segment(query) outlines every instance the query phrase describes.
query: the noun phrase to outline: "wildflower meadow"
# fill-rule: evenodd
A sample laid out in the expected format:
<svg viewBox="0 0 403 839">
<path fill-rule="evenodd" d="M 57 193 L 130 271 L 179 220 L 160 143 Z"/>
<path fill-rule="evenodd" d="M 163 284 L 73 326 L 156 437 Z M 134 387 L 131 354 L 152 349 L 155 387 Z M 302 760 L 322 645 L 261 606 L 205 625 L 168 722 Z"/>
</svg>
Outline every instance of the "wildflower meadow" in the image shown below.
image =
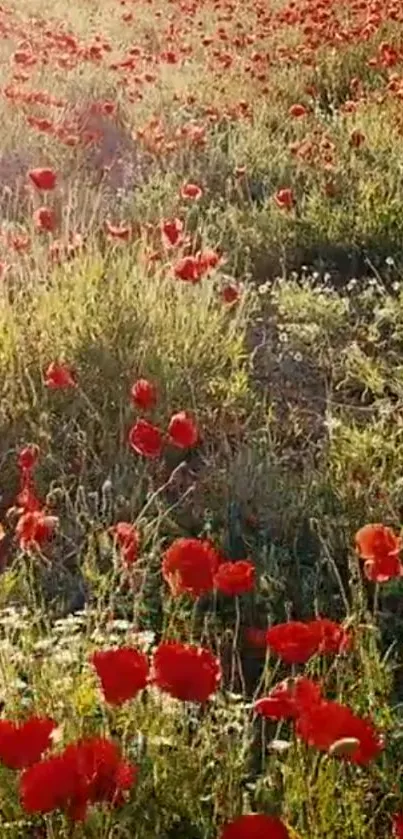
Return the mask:
<svg viewBox="0 0 403 839">
<path fill-rule="evenodd" d="M 403 109 L 403 4 L 396 0 L 39 0 L 6 0 L 0 11 L 0 839 L 402 839 L 403 835 Z"/>
</svg>

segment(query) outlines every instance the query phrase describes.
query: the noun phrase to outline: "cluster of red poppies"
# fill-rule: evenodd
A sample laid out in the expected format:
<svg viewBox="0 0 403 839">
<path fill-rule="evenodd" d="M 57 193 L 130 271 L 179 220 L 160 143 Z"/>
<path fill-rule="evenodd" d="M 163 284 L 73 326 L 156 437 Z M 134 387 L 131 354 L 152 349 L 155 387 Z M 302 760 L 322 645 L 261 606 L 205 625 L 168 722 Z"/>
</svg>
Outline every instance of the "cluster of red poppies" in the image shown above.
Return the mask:
<svg viewBox="0 0 403 839">
<path fill-rule="evenodd" d="M 24 117 L 29 130 L 77 152 L 102 143 L 102 128 L 76 113 L 67 118 L 68 100 L 29 87 L 35 67 L 68 73 L 87 63 L 114 75 L 127 103 L 142 101 L 149 87 L 164 78 L 167 65 L 177 68 L 197 55 L 220 94 L 220 105 L 207 104 L 186 89 L 172 97 L 185 121 L 174 129 L 157 115 L 131 132 L 134 141 L 157 161 L 181 149 L 205 149 L 209 130 L 232 121 L 251 121 L 270 91 L 272 68 L 307 67 L 316 80 L 318 51 L 328 46 L 332 56 L 352 44 L 368 52 L 368 66 L 378 81 L 366 89 L 362 78 L 348 79 L 348 100 L 334 106 L 343 120 L 357 113 L 363 103 L 402 102 L 403 82 L 398 66 L 403 59 L 400 39 L 381 40 L 385 29 L 403 21 L 403 7 L 398 1 L 320 0 L 271 5 L 245 0 L 245 24 L 238 14 L 239 5 L 219 1 L 214 4 L 220 22 L 207 33 L 197 28 L 197 46 L 188 43 L 189 27 L 200 3 L 170 5 L 169 21 L 156 51 L 133 43 L 123 53 L 103 35 L 95 32 L 88 42 L 36 18 L 26 25 L 2 4 L 0 8 L 0 34 L 18 41 L 10 58 L 11 80 L 2 91 L 3 98 Z M 245 638 L 292 669 L 293 675 L 275 685 L 254 703 L 254 713 L 271 721 L 291 721 L 295 736 L 306 746 L 360 766 L 378 757 L 384 746 L 382 735 L 372 720 L 359 716 L 349 707 L 326 697 L 324 684 L 294 671 L 315 657 L 346 655 L 354 646 L 353 630 L 327 618 L 317 617 L 308 621 L 290 621 L 266 628 L 246 627 Z M 21 805 L 30 814 L 62 811 L 73 821 L 84 821 L 89 807 L 99 804 L 119 807 L 141 778 L 141 768 L 127 761 L 114 741 L 100 736 L 83 737 L 59 750 L 57 721 L 35 715 L 22 722 L 0 719 L 0 761 L 18 774 Z M 118 707 L 148 691 L 158 691 L 182 702 L 208 703 L 223 682 L 218 656 L 208 648 L 164 639 L 149 656 L 131 646 L 95 650 L 90 658 L 105 702 Z M 192 287 L 224 264 L 226 255 L 207 245 L 199 233 L 192 237 L 186 214 L 194 214 L 209 201 L 209 186 L 194 173 L 178 187 L 171 216 L 152 224 L 136 225 L 127 220 L 105 219 L 102 229 L 107 241 L 117 248 L 136 241 L 144 244 L 146 266 L 166 260 L 171 277 Z M 248 558 L 231 562 L 208 539 L 178 538 L 164 551 L 160 571 L 172 597 L 198 598 L 218 594 L 236 598 L 250 594 L 256 586 L 256 565 Z M 286 103 L 283 120 L 308 126 L 305 136 L 293 135 L 288 150 L 299 177 L 282 180 L 269 199 L 281 218 L 294 220 L 305 200 L 300 173 L 309 166 L 324 176 L 324 194 L 330 199 L 338 194 L 339 149 L 334 137 L 313 120 L 322 107 L 320 87 L 312 83 L 304 88 L 304 102 Z M 71 231 L 64 240 L 55 238 L 61 222 L 56 198 L 63 195 L 63 172 L 47 166 L 27 170 L 34 230 L 47 246 L 51 261 L 60 262 L 80 252 L 87 242 L 80 233 Z M 18 455 L 21 482 L 16 500 L 18 515 L 15 536 L 22 551 L 36 551 L 52 539 L 59 521 L 38 497 L 33 476 L 40 452 L 36 444 L 25 446 Z M 182 409 L 169 416 L 165 431 L 142 415 L 128 431 L 128 445 L 137 454 L 150 459 L 160 457 L 166 444 L 185 451 L 201 442 L 201 432 L 195 419 Z M 356 533 L 356 548 L 368 580 L 377 584 L 402 576 L 401 537 L 382 524 L 367 524 Z M 219 839 L 290 839 L 295 834 L 275 815 L 248 813 L 224 825 Z M 141 551 L 141 533 L 133 523 L 119 520 L 108 529 L 125 569 L 134 568 Z M 44 386 L 50 391 L 80 391 L 79 376 L 68 363 L 53 360 L 44 373 Z M 158 405 L 158 390 L 149 379 L 138 379 L 131 389 L 131 403 L 141 412 L 152 412 Z M 22 256 L 33 247 L 29 230 L 0 230 L 1 245 Z M 367 135 L 356 126 L 347 130 L 347 144 L 354 161 L 367 151 Z M 228 178 L 239 195 L 248 191 L 248 168 L 242 159 Z M 117 105 L 106 99 L 89 107 L 88 117 L 117 118 Z M 241 298 L 242 286 L 235 281 L 222 280 L 222 300 L 232 306 Z M 136 15 L 121 0 L 115 5 L 126 27 L 136 22 Z M 403 814 L 396 814 L 392 823 L 395 837 L 403 839 Z M 257 89 L 257 106 L 239 95 L 241 90 Z M 282 45 L 271 40 L 275 31 L 294 32 Z M 226 100 L 226 80 L 238 98 Z M 112 158 L 102 163 L 102 176 L 113 163 Z M 0 263 L 0 277 L 6 275 L 8 264 Z M 192 107 L 197 113 L 197 123 L 188 117 Z M 41 108 L 40 115 L 28 111 Z"/>
<path fill-rule="evenodd" d="M 146 261 L 149 265 L 162 260 L 166 252 L 178 251 L 177 257 L 171 264 L 172 277 L 190 284 L 197 284 L 223 261 L 220 254 L 212 248 L 197 249 L 191 236 L 185 234 L 183 221 L 176 217 L 171 219 L 165 219 L 156 227 L 150 224 L 112 223 L 108 218 L 104 223 L 104 230 L 108 240 L 117 243 L 131 243 L 134 239 L 144 242 Z M 65 242 L 56 239 L 50 240 L 49 253 L 53 262 L 69 258 L 85 245 L 82 237 L 76 235 L 72 241 Z M 37 168 L 28 171 L 29 180 L 39 192 L 46 193 L 54 191 L 57 183 L 57 172 L 51 168 Z M 35 208 L 33 215 L 34 228 L 39 232 L 55 233 L 58 223 L 57 212 L 45 204 Z M 50 367 L 46 382 L 49 387 L 65 387 L 74 386 L 73 380 L 69 379 L 68 370 L 59 369 L 59 365 L 54 364 L 54 370 Z M 221 298 L 227 305 L 232 305 L 240 299 L 242 288 L 241 284 L 234 281 L 223 280 L 221 288 Z M 203 189 L 197 184 L 187 182 L 182 185 L 178 195 L 185 202 L 195 202 L 200 200 L 203 195 Z M 23 241 L 20 236 L 18 247 L 21 250 L 30 245 L 27 237 Z M 152 248 L 150 243 L 156 244 L 159 237 L 161 240 L 160 245 Z M 18 241 L 14 239 L 11 244 L 16 250 Z"/>
<path fill-rule="evenodd" d="M 136 780 L 137 769 L 121 759 L 118 748 L 113 742 L 101 737 L 85 738 L 69 745 L 56 755 L 41 760 L 42 756 L 52 747 L 57 725 L 55 721 L 46 717 L 32 716 L 25 721 L 18 723 L 4 719 L 0 721 L 0 760 L 6 767 L 20 772 L 19 784 L 22 807 L 29 813 L 45 813 L 57 809 L 64 810 L 73 820 L 81 820 L 85 818 L 88 805 L 103 802 L 114 804 L 121 802 L 123 791 L 130 789 Z"/>
<path fill-rule="evenodd" d="M 163 642 L 155 649 L 150 666 L 146 655 L 132 648 L 121 648 L 95 652 L 91 659 L 100 679 L 105 701 L 118 705 L 133 698 L 150 683 L 178 700 L 204 703 L 215 693 L 220 683 L 221 673 L 219 662 L 209 649 L 175 642 Z M 296 734 L 309 745 L 359 764 L 366 763 L 378 755 L 383 747 L 382 739 L 370 720 L 360 719 L 347 707 L 323 697 L 319 685 L 305 677 L 296 677 L 276 685 L 268 696 L 257 701 L 254 708 L 257 713 L 274 720 L 291 719 L 296 720 Z M 305 623 L 292 621 L 272 627 L 266 634 L 266 643 L 285 663 L 303 663 L 315 655 L 339 654 L 348 651 L 352 642 L 350 634 L 340 625 L 327 619 L 318 619 Z"/>
<path fill-rule="evenodd" d="M 88 806 L 97 802 L 120 803 L 137 778 L 137 768 L 122 760 L 116 747 L 112 742 L 96 737 L 69 744 L 63 752 L 41 760 L 42 755 L 51 745 L 56 723 L 52 720 L 34 717 L 21 724 L 6 720 L 0 721 L 0 758 L 5 765 L 22 772 L 20 779 L 21 804 L 29 812 L 46 812 L 61 808 L 73 819 L 84 819 Z M 118 706 L 133 699 L 150 686 L 179 700 L 204 704 L 215 694 L 221 683 L 220 661 L 209 648 L 163 640 L 154 651 L 150 662 L 146 655 L 133 647 L 122 647 L 94 651 L 90 660 L 98 676 L 104 699 L 107 703 Z M 275 685 L 268 694 L 255 702 L 254 712 L 268 719 L 293 721 L 296 736 L 307 745 L 360 766 L 377 757 L 384 747 L 383 738 L 371 720 L 358 716 L 348 707 L 323 696 L 321 685 L 304 675 L 290 677 Z M 196 599 L 215 590 L 237 597 L 252 591 L 255 580 L 255 568 L 249 560 L 230 562 L 224 559 L 210 541 L 191 538 L 179 538 L 165 551 L 162 561 L 162 574 L 174 596 L 186 595 Z M 309 621 L 291 621 L 273 626 L 264 633 L 263 641 L 267 651 L 272 651 L 287 665 L 302 665 L 314 656 L 347 654 L 354 644 L 351 631 L 327 618 L 316 618 Z M 376 566 L 375 579 L 400 572 L 396 565 L 400 542 L 390 529 L 381 525 L 368 525 L 356 534 L 358 549 L 366 562 Z M 289 832 L 281 820 L 263 815 L 249 814 L 223 827 L 223 838 L 254 836 L 264 838 L 269 825 L 273 836 L 287 837 Z M 120 522 L 111 529 L 126 565 L 136 562 L 139 548 L 139 535 L 135 527 L 126 522 Z M 29 482 L 38 456 L 38 447 L 32 446 L 20 451 L 19 462 L 24 481 Z M 399 836 L 399 818 L 395 818 L 395 833 Z"/>
<path fill-rule="evenodd" d="M 222 557 L 210 541 L 193 538 L 179 538 L 173 542 L 164 555 L 162 565 L 162 574 L 170 589 L 172 596 L 186 594 L 195 599 L 214 590 L 230 596 L 237 596 L 248 593 L 253 589 L 255 581 L 255 566 L 248 560 L 241 560 L 234 562 L 223 561 Z"/>
<path fill-rule="evenodd" d="M 137 781 L 139 769 L 123 760 L 115 743 L 102 737 L 84 738 L 68 745 L 62 751 L 47 757 L 42 757 L 52 746 L 57 724 L 50 718 L 32 717 L 22 723 L 0 720 L 0 759 L 4 765 L 21 773 L 19 781 L 21 804 L 28 813 L 47 813 L 60 808 L 74 821 L 85 819 L 89 806 L 100 803 L 118 806 Z M 144 653 L 132 647 L 121 647 L 95 651 L 89 659 L 97 674 L 104 699 L 108 704 L 119 706 L 134 699 L 149 686 L 178 700 L 203 704 L 215 694 L 221 683 L 220 660 L 207 648 L 176 642 L 163 641 L 155 648 L 150 661 Z M 314 748 L 357 764 L 365 764 L 376 757 L 383 748 L 382 737 L 370 720 L 358 717 L 347 707 L 322 697 L 320 685 L 303 676 L 291 678 L 275 686 L 266 697 L 259 699 L 254 706 L 254 712 L 272 720 L 294 720 L 296 736 Z M 302 662 L 316 654 L 337 654 L 348 649 L 351 643 L 350 635 L 344 628 L 329 620 L 319 619 L 306 623 L 291 622 L 268 629 L 265 642 L 286 662 Z M 280 818 L 250 813 L 223 827 L 222 839 L 245 839 L 251 836 L 262 839 L 267 836 L 288 839 L 289 831 Z"/>
<path fill-rule="evenodd" d="M 15 533 L 17 539 L 22 550 L 29 550 L 33 547 L 40 547 L 50 540 L 58 524 L 58 518 L 47 511 L 37 495 L 33 478 L 33 473 L 40 454 L 39 446 L 34 443 L 21 449 L 18 458 L 21 480 L 20 490 L 16 499 L 16 505 L 19 515 Z"/>
<path fill-rule="evenodd" d="M 235 102 L 224 94 L 229 70 L 247 92 L 253 84 L 258 108 L 263 97 L 270 93 L 269 76 L 273 67 L 294 64 L 309 69 L 315 66 L 317 51 L 321 46 L 336 51 L 347 50 L 352 43 L 367 46 L 373 39 L 373 49 L 369 48 L 368 66 L 379 75 L 375 88 L 366 90 L 362 79 L 353 76 L 349 81 L 351 98 L 337 105 L 342 116 L 355 113 L 363 103 L 402 97 L 402 80 L 396 69 L 402 58 L 402 52 L 397 43 L 378 39 L 386 23 L 401 23 L 401 10 L 390 0 L 366 15 L 366 4 L 346 0 L 342 3 L 328 3 L 324 13 L 321 3 L 302 4 L 300 8 L 261 9 L 255 2 L 247 2 L 251 31 L 239 24 L 232 8 L 225 13 L 226 26 L 208 34 L 198 33 L 197 61 L 223 83 L 223 105 L 202 102 L 194 92 L 173 93 L 173 101 L 184 108 L 185 120 L 178 126 L 169 127 L 169 121 L 156 113 L 130 133 L 130 137 L 157 160 L 185 147 L 204 149 L 208 141 L 207 130 L 219 123 L 254 119 L 254 104 L 244 96 Z M 88 43 L 72 33 L 61 34 L 47 24 L 39 28 L 39 19 L 22 26 L 5 6 L 0 9 L 0 27 L 4 37 L 17 42 L 10 61 L 11 79 L 2 92 L 7 102 L 20 109 L 30 130 L 45 135 L 62 146 L 75 149 L 101 148 L 108 130 L 98 118 L 118 124 L 119 110 L 115 101 L 108 99 L 94 102 L 81 112 L 66 99 L 41 89 L 26 89 L 35 72 L 45 66 L 68 73 L 87 61 L 103 69 L 123 89 L 126 103 L 133 104 L 143 99 L 145 87 L 157 83 L 166 64 L 179 66 L 196 58 L 194 47 L 186 41 L 187 26 L 196 11 L 191 6 L 186 25 L 175 14 L 164 36 L 165 49 L 153 54 L 145 45 L 135 44 L 122 54 L 111 56 L 117 48 L 100 32 Z M 63 189 L 63 175 L 53 168 L 37 166 L 26 173 L 33 188 L 33 227 L 42 234 L 52 261 L 69 259 L 83 248 L 85 235 L 70 230 L 64 239 L 53 238 L 61 224 L 62 211 L 47 204 L 42 196 Z M 221 262 L 221 255 L 211 248 L 197 248 L 189 236 L 177 235 L 174 217 L 152 226 L 154 239 L 160 227 L 165 227 L 164 241 L 182 249 L 169 266 L 175 278 L 191 284 L 197 283 Z M 337 149 L 334 141 L 318 126 L 304 138 L 293 141 L 288 148 L 299 163 L 306 162 L 323 172 L 323 195 L 331 198 L 339 194 Z M 109 240 L 115 243 L 146 239 L 148 225 L 134 225 L 129 220 L 103 219 L 100 225 Z M 320 88 L 313 81 L 305 87 L 304 102 L 287 103 L 288 118 L 313 123 L 320 103 Z M 272 193 L 272 204 L 291 218 L 295 209 L 304 205 L 305 197 L 296 176 L 294 185 L 282 183 Z M 33 248 L 31 232 L 4 229 L 0 237 L 8 250 L 23 255 Z M 199 202 L 207 192 L 205 185 L 188 179 L 178 189 L 178 196 L 185 204 Z M 222 278 L 220 297 L 227 305 L 234 306 L 242 295 L 242 284 Z M 288 30 L 291 25 L 299 35 L 294 45 L 272 44 L 273 34 Z M 357 127 L 349 133 L 350 148 L 357 151 L 368 142 L 365 134 Z M 165 254 L 160 245 L 146 249 L 149 263 L 162 260 Z M 102 176 L 115 166 L 115 156 L 108 153 L 101 166 Z M 239 165 L 234 168 L 234 179 L 247 176 L 247 166 Z M 0 265 L 0 275 L 8 274 L 13 257 Z M 132 13 L 124 13 L 122 19 L 128 26 L 133 20 Z M 189 109 L 194 109 L 198 119 L 189 118 Z M 41 108 L 40 114 L 27 112 Z"/>
<path fill-rule="evenodd" d="M 52 747 L 52 735 L 56 730 L 56 723 L 50 718 L 32 717 L 25 722 L 16 724 L 7 720 L 0 720 L 0 760 L 7 767 L 19 772 L 19 792 L 22 806 L 27 814 L 46 814 L 59 809 L 74 822 L 85 821 L 89 807 L 100 803 L 115 807 L 120 806 L 138 781 L 139 767 L 124 760 L 115 742 L 107 738 L 94 736 L 80 739 L 67 745 L 62 751 L 47 757 L 42 756 Z M 240 817 L 224 826 L 219 839 L 289 839 L 289 832 L 280 818 L 259 814 L 248 814 Z"/>
<path fill-rule="evenodd" d="M 41 758 L 51 746 L 56 723 L 46 718 L 33 717 L 22 723 L 0 720 L 0 758 L 4 764 L 20 772 L 20 794 L 23 807 L 29 812 L 48 812 L 59 808 L 75 820 L 85 819 L 88 806 L 101 802 L 118 805 L 137 780 L 138 769 L 122 760 L 116 744 L 101 737 L 86 738 L 68 745 L 61 753 Z M 132 646 L 95 651 L 91 657 L 106 703 L 117 705 L 133 700 L 143 690 L 153 687 L 177 700 L 204 704 L 215 694 L 221 683 L 221 664 L 212 651 L 203 647 L 167 640 L 159 644 L 150 659 Z M 294 722 L 295 736 L 309 746 L 355 764 L 363 765 L 377 757 L 384 747 L 383 737 L 370 719 L 358 716 L 347 706 L 325 697 L 320 684 L 303 675 L 293 676 L 275 686 L 254 704 L 255 713 L 271 720 L 286 720 Z M 249 559 L 228 561 L 210 540 L 184 537 L 175 540 L 162 555 L 161 572 L 173 597 L 188 596 L 195 600 L 215 591 L 236 598 L 252 592 L 256 581 L 255 566 Z M 251 627 L 249 632 L 269 653 L 273 652 L 287 665 L 303 665 L 313 657 L 346 654 L 354 644 L 351 631 L 327 618 L 316 618 L 309 621 L 291 621 L 273 626 L 261 633 Z M 21 513 L 15 533 L 23 549 L 32 549 L 45 543 L 53 533 L 58 520 L 47 512 L 36 496 L 33 475 L 40 453 L 38 445 L 32 444 L 22 448 L 17 459 L 22 479 L 17 501 Z M 392 529 L 381 524 L 367 524 L 356 535 L 357 552 L 364 563 L 364 572 L 370 580 L 380 583 L 402 574 L 400 558 L 401 540 Z M 223 837 L 264 836 L 269 824 L 274 836 L 288 836 L 287 828 L 278 818 L 249 814 L 223 828 Z M 120 521 L 109 529 L 126 567 L 132 567 L 138 558 L 140 547 L 140 533 L 132 523 Z M 168 437 L 180 447 L 194 444 L 198 436 L 197 426 L 182 412 L 170 418 Z M 156 386 L 147 379 L 139 379 L 132 385 L 131 396 L 134 406 L 143 411 L 152 410 L 158 402 Z M 76 377 L 67 365 L 52 363 L 45 373 L 45 385 L 51 389 L 77 388 Z M 132 447 L 149 456 L 149 452 L 133 445 L 134 429 L 128 436 Z M 399 836 L 399 820 L 396 816 L 395 833 Z M 133 428 L 138 430 L 141 419 Z"/>
<path fill-rule="evenodd" d="M 52 537 L 58 523 L 57 517 L 50 514 L 39 499 L 34 488 L 33 474 L 40 452 L 37 444 L 31 444 L 21 450 L 18 461 L 21 475 L 21 487 L 16 500 L 19 516 L 16 533 L 20 546 L 23 550 L 42 546 Z M 148 458 L 155 458 L 161 455 L 165 441 L 180 449 L 189 449 L 199 442 L 199 430 L 193 418 L 185 411 L 178 411 L 171 416 L 168 425 L 166 436 L 159 427 L 142 417 L 137 420 L 128 433 L 128 441 L 131 448 L 137 453 Z M 67 363 L 51 362 L 44 373 L 44 385 L 52 391 L 78 389 L 77 379 L 71 367 Z M 143 411 L 151 410 L 157 403 L 157 390 L 154 384 L 146 379 L 139 379 L 133 385 L 131 391 L 131 399 L 134 406 Z M 119 523 L 114 530 L 117 540 L 122 549 L 126 548 L 125 557 L 128 564 L 132 563 L 137 556 L 138 538 L 131 524 Z"/>
<path fill-rule="evenodd" d="M 119 749 L 114 742 L 102 737 L 90 737 L 69 744 L 62 752 L 29 765 L 23 772 L 20 778 L 20 795 L 22 806 L 27 813 L 48 813 L 54 810 L 62 810 L 74 821 L 81 821 L 86 818 L 88 807 L 98 803 L 105 803 L 116 806 L 124 802 L 124 793 L 132 788 L 137 779 L 138 769 L 121 758 Z M 41 725 L 41 719 L 36 724 Z"/>
<path fill-rule="evenodd" d="M 219 80 L 222 103 L 205 102 L 196 89 L 174 92 L 173 100 L 185 114 L 182 124 L 171 126 L 162 114 L 153 114 L 131 132 L 132 139 L 156 159 L 176 152 L 183 147 L 204 149 L 208 141 L 207 130 L 220 122 L 253 120 L 255 101 L 249 101 L 248 92 L 253 87 L 257 111 L 271 90 L 269 80 L 274 68 L 295 65 L 312 78 L 306 89 L 305 101 L 287 105 L 288 117 L 300 121 L 315 117 L 321 90 L 314 80 L 318 50 L 325 49 L 341 55 L 353 45 L 368 52 L 367 63 L 378 82 L 365 88 L 364 79 L 354 76 L 349 80 L 350 99 L 333 105 L 343 115 L 355 112 L 362 104 L 402 98 L 402 80 L 399 74 L 402 52 L 398 38 L 383 39 L 384 27 L 401 25 L 402 11 L 396 0 L 386 0 L 371 6 L 358 0 L 328 1 L 325 10 L 321 1 L 263 9 L 255 0 L 247 0 L 246 26 L 237 19 L 236 7 L 225 8 L 224 21 L 207 33 L 196 28 L 196 45 L 188 42 L 196 7 L 190 6 L 184 19 L 173 7 L 170 23 L 163 31 L 163 49 L 151 50 L 147 44 L 133 43 L 123 51 L 100 31 L 87 40 L 71 32 L 60 33 L 59 28 L 37 18 L 23 21 L 4 5 L 0 10 L 0 28 L 3 38 L 10 42 L 10 77 L 2 92 L 7 103 L 20 110 L 30 131 L 43 135 L 65 148 L 86 149 L 102 144 L 105 125 L 96 119 L 116 121 L 118 117 L 117 103 L 110 99 L 97 101 L 80 110 L 62 96 L 57 96 L 35 86 L 35 73 L 46 67 L 57 73 L 69 74 L 88 63 L 107 73 L 112 85 L 118 85 L 129 105 L 143 101 L 148 87 L 159 83 L 167 65 L 181 67 L 183 62 L 197 61 L 199 70 Z M 29 170 L 29 181 L 41 192 L 52 192 L 62 179 L 49 165 Z M 33 219 L 36 230 L 54 234 L 59 224 L 58 213 L 47 204 L 34 208 Z M 196 283 L 203 274 L 199 260 L 193 255 L 185 255 L 176 267 L 176 276 Z M 289 185 L 283 184 L 273 194 L 273 201 L 281 210 L 290 211 L 299 203 L 299 197 Z M 130 223 L 105 221 L 105 232 L 114 241 L 131 241 L 133 231 Z M 185 201 L 200 201 L 205 187 L 189 179 L 180 188 L 180 197 Z M 32 245 L 29 234 L 18 232 L 7 237 L 8 246 L 19 252 L 29 250 Z M 56 258 L 67 258 L 77 245 L 56 240 L 49 247 Z M 315 155 L 315 166 L 337 173 L 333 149 L 329 155 Z M 364 133 L 355 127 L 350 136 L 350 147 L 358 150 L 366 141 Z M 132 12 L 123 12 L 122 19 L 126 28 L 136 21 Z M 330 197 L 337 192 L 337 185 L 326 180 L 324 192 Z M 282 36 L 291 26 L 297 38 L 282 44 Z M 103 172 L 114 164 L 108 153 L 102 167 Z M 227 89 L 229 78 L 231 91 L 243 91 L 237 102 Z M 155 22 L 160 27 L 160 10 L 155 10 Z M 219 16 L 221 5 L 218 1 L 214 10 Z"/>
<path fill-rule="evenodd" d="M 383 748 L 383 740 L 370 719 L 364 719 L 354 714 L 350 708 L 337 702 L 325 699 L 322 695 L 320 685 L 305 676 L 287 679 L 275 685 L 268 695 L 255 703 L 255 712 L 270 720 L 294 720 L 296 735 L 308 745 L 334 756 L 342 757 L 355 764 L 362 765 L 377 757 Z"/>
<path fill-rule="evenodd" d="M 149 458 L 160 457 L 165 439 L 163 432 L 155 425 L 143 418 L 139 418 L 129 432 L 129 442 L 132 449 L 139 454 Z M 171 416 L 168 425 L 166 440 L 181 450 L 195 446 L 199 439 L 199 432 L 195 421 L 184 411 L 179 411 Z M 132 403 L 138 408 L 144 411 L 151 410 L 157 403 L 157 391 L 155 385 L 146 379 L 139 379 L 134 384 L 131 390 Z"/>
</svg>

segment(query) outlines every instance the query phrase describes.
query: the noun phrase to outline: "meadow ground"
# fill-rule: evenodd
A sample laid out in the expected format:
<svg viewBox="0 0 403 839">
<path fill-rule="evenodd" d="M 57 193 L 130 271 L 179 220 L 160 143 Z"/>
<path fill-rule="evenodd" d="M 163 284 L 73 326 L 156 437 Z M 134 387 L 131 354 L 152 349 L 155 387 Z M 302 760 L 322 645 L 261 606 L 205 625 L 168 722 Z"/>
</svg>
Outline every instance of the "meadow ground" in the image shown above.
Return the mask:
<svg viewBox="0 0 403 839">
<path fill-rule="evenodd" d="M 0 838 L 21 839 L 397 839 L 403 838 L 403 608 L 399 534 L 403 509 L 403 302 L 401 253 L 403 237 L 403 8 L 398 0 L 119 0 L 15 0 L 0 6 L 0 381 Z"/>
</svg>

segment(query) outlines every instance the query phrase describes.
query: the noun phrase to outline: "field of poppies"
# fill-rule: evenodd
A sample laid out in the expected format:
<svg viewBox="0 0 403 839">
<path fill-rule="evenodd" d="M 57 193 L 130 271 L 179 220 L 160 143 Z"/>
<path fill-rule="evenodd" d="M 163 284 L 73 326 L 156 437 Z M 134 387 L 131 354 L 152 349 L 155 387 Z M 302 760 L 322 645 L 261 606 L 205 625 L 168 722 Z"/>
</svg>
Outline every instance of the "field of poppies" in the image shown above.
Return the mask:
<svg viewBox="0 0 403 839">
<path fill-rule="evenodd" d="M 0 838 L 14 839 L 403 839 L 403 571 L 401 525 L 403 513 L 403 5 L 397 0 L 21 0 L 0 4 Z"/>
</svg>

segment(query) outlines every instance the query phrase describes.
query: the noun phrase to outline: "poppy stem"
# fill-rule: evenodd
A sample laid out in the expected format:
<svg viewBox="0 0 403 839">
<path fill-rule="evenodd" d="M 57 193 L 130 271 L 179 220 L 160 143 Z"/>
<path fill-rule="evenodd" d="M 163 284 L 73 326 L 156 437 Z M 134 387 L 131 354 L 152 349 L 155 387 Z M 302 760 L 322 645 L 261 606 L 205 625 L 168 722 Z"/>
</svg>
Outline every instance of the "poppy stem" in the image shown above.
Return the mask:
<svg viewBox="0 0 403 839">
<path fill-rule="evenodd" d="M 230 691 L 234 692 L 236 674 L 237 654 L 237 650 L 239 638 L 240 630 L 241 616 L 239 596 L 235 596 L 235 608 L 236 618 L 233 638 L 232 651 L 231 670 L 230 687 Z"/>
<path fill-rule="evenodd" d="M 52 817 L 51 817 L 47 824 L 47 835 L 48 839 L 55 839 L 55 835 L 52 822 Z"/>
<path fill-rule="evenodd" d="M 193 644 L 195 643 L 195 633 L 197 626 L 197 616 L 198 610 L 199 598 L 195 599 L 192 609 L 190 625 L 190 643 Z"/>
<path fill-rule="evenodd" d="M 185 461 L 182 461 L 171 473 L 166 481 L 161 486 L 156 489 L 148 499 L 144 507 L 142 508 L 140 516 L 136 520 L 135 524 L 141 519 L 143 519 L 145 514 L 149 508 L 155 501 L 175 480 L 177 476 L 187 465 Z M 188 491 L 193 491 L 194 487 L 189 488 L 181 499 L 182 500 L 190 492 Z M 173 510 L 173 507 L 169 508 Z"/>
<path fill-rule="evenodd" d="M 380 584 L 376 582 L 374 591 L 373 608 L 373 614 L 374 620 L 376 620 L 379 613 L 379 609 L 380 589 Z"/>
<path fill-rule="evenodd" d="M 326 559 L 329 567 L 333 573 L 336 581 L 338 585 L 342 601 L 346 612 L 346 616 L 349 616 L 351 611 L 348 597 L 341 576 L 338 566 L 328 549 L 327 545 L 321 533 L 317 521 L 312 520 L 315 525 L 316 525 L 315 530 L 317 534 Z"/>
</svg>

